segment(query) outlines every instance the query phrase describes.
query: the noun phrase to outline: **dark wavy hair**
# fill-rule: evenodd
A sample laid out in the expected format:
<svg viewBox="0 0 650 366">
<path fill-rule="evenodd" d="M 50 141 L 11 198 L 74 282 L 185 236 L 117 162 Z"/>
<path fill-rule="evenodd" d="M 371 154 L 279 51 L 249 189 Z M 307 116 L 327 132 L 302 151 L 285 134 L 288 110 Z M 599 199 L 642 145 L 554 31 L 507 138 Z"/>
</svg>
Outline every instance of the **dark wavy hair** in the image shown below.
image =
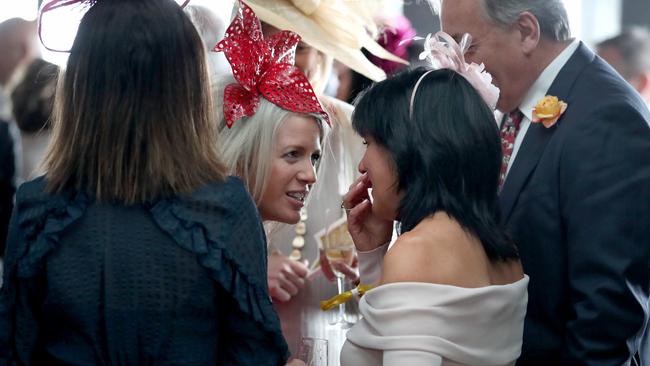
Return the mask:
<svg viewBox="0 0 650 366">
<path fill-rule="evenodd" d="M 425 218 L 439 211 L 443 211 L 460 223 L 463 228 L 480 240 L 489 260 L 505 260 L 518 257 L 517 249 L 499 224 L 498 179 L 502 154 L 498 129 L 493 113 L 478 93 L 466 79 L 454 71 L 445 69 L 431 72 L 423 78 L 417 90 L 411 115 L 409 108 L 412 92 L 417 80 L 430 69 L 421 67 L 413 70 L 408 70 L 374 85 L 359 97 L 353 116 L 353 127 L 362 137 L 370 137 L 387 150 L 394 161 L 398 176 L 398 190 L 404 194 L 397 210 L 401 233 L 409 231 Z"/>
</svg>

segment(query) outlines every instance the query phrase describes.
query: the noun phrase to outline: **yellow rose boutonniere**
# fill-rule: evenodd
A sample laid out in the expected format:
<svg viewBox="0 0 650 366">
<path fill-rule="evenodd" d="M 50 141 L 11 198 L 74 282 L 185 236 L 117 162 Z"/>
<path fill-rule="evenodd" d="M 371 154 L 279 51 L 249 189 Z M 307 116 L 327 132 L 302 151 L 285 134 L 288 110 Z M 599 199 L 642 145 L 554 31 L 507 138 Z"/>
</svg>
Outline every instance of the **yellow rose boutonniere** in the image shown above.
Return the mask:
<svg viewBox="0 0 650 366">
<path fill-rule="evenodd" d="M 533 116 L 532 123 L 542 123 L 547 128 L 552 127 L 558 120 L 568 107 L 568 105 L 554 96 L 546 96 L 541 99 L 533 109 Z"/>
</svg>

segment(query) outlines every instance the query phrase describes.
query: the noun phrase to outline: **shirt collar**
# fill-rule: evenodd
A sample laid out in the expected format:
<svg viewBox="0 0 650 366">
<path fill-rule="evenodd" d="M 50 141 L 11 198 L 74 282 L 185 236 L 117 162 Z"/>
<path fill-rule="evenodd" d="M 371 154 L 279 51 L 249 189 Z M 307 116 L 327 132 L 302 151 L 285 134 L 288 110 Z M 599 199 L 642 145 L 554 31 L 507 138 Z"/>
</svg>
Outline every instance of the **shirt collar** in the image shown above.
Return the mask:
<svg viewBox="0 0 650 366">
<path fill-rule="evenodd" d="M 544 97 L 559 73 L 579 46 L 580 41 L 578 39 L 574 39 L 544 70 L 530 88 L 520 104 L 519 108 L 523 114 L 528 120 L 532 120 L 532 115 L 533 109 L 538 102 L 540 100 Z"/>
</svg>

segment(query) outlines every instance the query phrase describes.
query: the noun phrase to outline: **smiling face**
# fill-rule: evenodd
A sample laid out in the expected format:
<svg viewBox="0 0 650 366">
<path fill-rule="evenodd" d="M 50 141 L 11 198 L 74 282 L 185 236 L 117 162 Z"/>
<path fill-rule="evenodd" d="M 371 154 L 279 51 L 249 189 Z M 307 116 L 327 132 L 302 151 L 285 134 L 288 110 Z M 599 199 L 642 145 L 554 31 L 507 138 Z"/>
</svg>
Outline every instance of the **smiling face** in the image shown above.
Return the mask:
<svg viewBox="0 0 650 366">
<path fill-rule="evenodd" d="M 316 121 L 313 117 L 294 114 L 290 114 L 280 125 L 276 131 L 275 142 L 272 151 L 269 176 L 258 206 L 262 219 L 288 223 L 297 223 L 300 218 L 299 210 L 304 206 L 304 201 L 311 185 L 316 182 L 315 165 L 320 157 L 321 146 L 320 148 L 321 131 Z"/>
<path fill-rule="evenodd" d="M 517 108 L 535 78 L 531 79 L 528 66 L 530 62 L 522 46 L 522 35 L 516 25 L 506 28 L 500 26 L 489 21 L 478 0 L 443 0 L 440 15 L 442 30 L 451 35 L 458 43 L 466 32 L 472 36 L 472 44 L 465 55 L 466 62 L 484 63 L 487 71 L 492 75 L 494 84 L 500 89 L 500 94 L 497 108 L 504 112 L 509 112 Z"/>
<path fill-rule="evenodd" d="M 359 164 L 359 172 L 367 174 L 372 188 L 373 207 L 372 210 L 374 214 L 383 219 L 390 220 L 396 219 L 401 195 L 398 191 L 398 177 L 395 164 L 388 150 L 379 144 L 371 137 L 366 137 L 364 143 L 366 146 L 366 150 Z"/>
</svg>

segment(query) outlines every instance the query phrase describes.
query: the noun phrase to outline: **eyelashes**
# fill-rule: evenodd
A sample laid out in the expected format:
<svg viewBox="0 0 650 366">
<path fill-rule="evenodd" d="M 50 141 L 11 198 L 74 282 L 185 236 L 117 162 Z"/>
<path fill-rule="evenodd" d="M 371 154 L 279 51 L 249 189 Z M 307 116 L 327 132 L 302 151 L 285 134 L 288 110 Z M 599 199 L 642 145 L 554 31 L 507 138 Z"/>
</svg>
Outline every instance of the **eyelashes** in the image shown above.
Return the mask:
<svg viewBox="0 0 650 366">
<path fill-rule="evenodd" d="M 283 157 L 288 160 L 295 162 L 299 160 L 302 156 L 302 154 L 298 151 L 293 150 L 295 151 L 290 151 L 284 154 Z M 311 163 L 315 165 L 321 158 L 321 154 L 319 153 L 313 153 L 310 157 L 310 159 Z"/>
</svg>

